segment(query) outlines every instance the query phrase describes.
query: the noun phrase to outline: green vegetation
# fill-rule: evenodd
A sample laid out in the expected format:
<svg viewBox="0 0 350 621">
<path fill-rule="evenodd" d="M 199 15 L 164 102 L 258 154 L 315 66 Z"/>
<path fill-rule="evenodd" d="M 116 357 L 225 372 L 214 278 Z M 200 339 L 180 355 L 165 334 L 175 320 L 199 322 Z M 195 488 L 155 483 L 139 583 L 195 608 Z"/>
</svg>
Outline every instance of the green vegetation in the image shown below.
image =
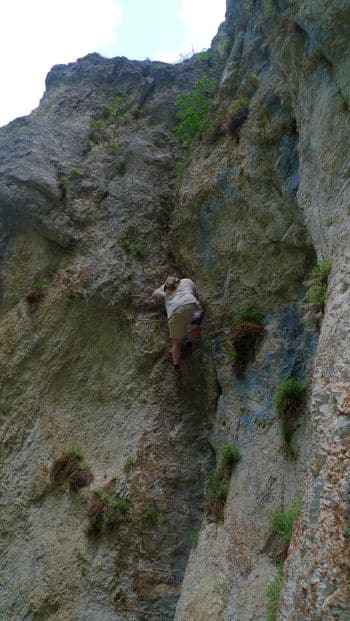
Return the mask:
<svg viewBox="0 0 350 621">
<path fill-rule="evenodd" d="M 125 460 L 124 465 L 124 470 L 125 472 L 129 472 L 133 467 L 136 463 L 136 458 L 130 456 Z"/>
<path fill-rule="evenodd" d="M 274 404 L 276 409 L 279 414 L 283 413 L 284 408 L 289 407 L 291 404 L 293 408 L 298 404 L 300 404 L 304 399 L 306 388 L 306 384 L 297 378 L 289 377 L 282 381 L 277 387 L 274 394 Z"/>
<path fill-rule="evenodd" d="M 323 284 L 315 284 L 310 287 L 306 293 L 305 297 L 307 302 L 311 304 L 315 304 L 324 307 L 327 289 L 327 285 Z"/>
<path fill-rule="evenodd" d="M 142 514 L 142 517 L 143 521 L 147 522 L 150 526 L 156 527 L 158 523 L 159 518 L 158 511 L 155 505 L 147 505 L 143 510 L 141 516 Z"/>
<path fill-rule="evenodd" d="M 297 456 L 297 452 L 292 443 L 293 434 L 296 428 L 298 418 L 302 411 L 306 393 L 306 384 L 297 378 L 289 377 L 282 381 L 277 387 L 274 394 L 274 405 L 281 420 L 281 428 L 282 436 L 288 456 L 295 460 Z"/>
<path fill-rule="evenodd" d="M 212 100 L 216 90 L 216 81 L 208 77 L 204 77 L 197 80 L 195 84 L 195 89 L 191 92 L 186 92 L 178 96 L 176 100 L 178 125 L 174 128 L 173 133 L 178 140 L 188 148 L 200 137 L 204 130 Z"/>
<path fill-rule="evenodd" d="M 230 444 L 226 444 L 221 447 L 221 454 L 224 460 L 232 465 L 238 463 L 241 459 L 241 452 L 239 448 L 231 445 Z"/>
<path fill-rule="evenodd" d="M 70 176 L 75 177 L 80 177 L 82 173 L 80 169 L 78 167 L 75 167 L 71 168 L 69 172 L 70 172 Z"/>
<path fill-rule="evenodd" d="M 68 444 L 63 447 L 64 452 L 68 454 L 73 458 L 80 462 L 83 460 L 83 454 L 81 449 L 78 445 L 74 444 Z"/>
<path fill-rule="evenodd" d="M 245 322 L 254 322 L 260 325 L 262 325 L 263 318 L 263 314 L 259 311 L 255 309 L 246 309 L 239 312 L 235 315 L 232 323 L 233 327 L 235 327 Z"/>
<path fill-rule="evenodd" d="M 195 526 L 191 532 L 191 539 L 192 545 L 195 549 L 197 547 L 199 540 L 200 533 L 202 526 L 202 522 L 198 522 Z"/>
<path fill-rule="evenodd" d="M 343 534 L 344 538 L 349 539 L 350 539 L 350 523 L 346 524 L 343 530 Z"/>
<path fill-rule="evenodd" d="M 284 510 L 273 512 L 271 515 L 271 528 L 272 532 L 280 537 L 289 545 L 291 540 L 293 528 L 295 521 L 298 516 L 300 510 L 301 504 L 301 500 L 295 500 L 288 510 L 282 511 Z"/>
<path fill-rule="evenodd" d="M 264 0 L 265 4 L 265 15 L 270 17 L 271 11 L 272 0 Z"/>
<path fill-rule="evenodd" d="M 307 313 L 303 321 L 306 323 L 312 323 L 319 328 L 323 317 L 326 298 L 328 279 L 332 267 L 330 258 L 325 258 L 325 259 L 318 261 L 311 271 L 306 283 L 307 289 L 305 296 L 306 301 L 308 304 L 307 309 Z"/>
<path fill-rule="evenodd" d="M 229 484 L 228 480 L 224 478 L 223 474 L 218 471 L 214 471 L 209 478 L 207 490 L 206 495 L 206 501 L 209 514 L 213 515 L 217 519 L 223 519 L 223 513 L 224 507 L 228 492 Z"/>
<path fill-rule="evenodd" d="M 240 356 L 239 352 L 235 350 L 231 350 L 228 354 L 228 358 L 231 363 L 235 363 L 240 357 Z"/>
<path fill-rule="evenodd" d="M 223 55 L 228 58 L 231 48 L 230 42 L 227 40 L 226 40 L 223 47 Z"/>
<path fill-rule="evenodd" d="M 125 235 L 122 239 L 121 237 L 120 244 L 121 248 L 135 257 L 139 259 L 143 259 L 146 255 L 146 251 L 143 245 L 139 244 L 136 242 L 130 239 L 126 236 Z"/>
<path fill-rule="evenodd" d="M 100 130 L 104 131 L 108 126 L 118 122 L 122 123 L 130 121 L 132 117 L 130 113 L 126 110 L 130 104 L 130 97 L 125 94 L 116 96 L 110 103 L 101 104 L 100 109 L 103 118 L 96 119 L 90 122 L 90 128 L 93 130 Z"/>
<path fill-rule="evenodd" d="M 85 140 L 85 154 L 89 153 L 96 144 L 94 141 L 89 138 Z"/>
<path fill-rule="evenodd" d="M 283 585 L 283 565 L 278 565 L 276 569 L 276 576 L 274 580 L 269 584 L 266 591 L 266 595 L 268 599 L 267 621 L 276 621 L 277 617 L 279 599 L 280 595 Z"/>
<path fill-rule="evenodd" d="M 63 176 L 62 175 L 57 178 L 57 183 L 59 187 L 62 191 L 66 191 L 68 187 L 68 183 L 67 179 Z"/>
<path fill-rule="evenodd" d="M 120 157 L 116 164 L 116 168 L 118 173 L 121 174 L 125 173 L 127 165 L 127 161 L 125 157 Z"/>
<path fill-rule="evenodd" d="M 212 59 L 213 55 L 212 51 L 209 48 L 208 50 L 204 50 L 195 55 L 196 59 L 203 62 L 205 61 L 209 61 Z"/>
<path fill-rule="evenodd" d="M 98 490 L 94 490 L 90 498 L 88 513 L 88 523 L 87 534 L 98 536 L 104 532 L 113 530 L 130 520 L 131 508 L 131 504 L 129 500 L 114 492 L 107 486 Z"/>
<path fill-rule="evenodd" d="M 337 107 L 339 111 L 345 112 L 349 112 L 349 104 L 345 96 L 340 92 L 339 93 L 337 97 Z"/>
<path fill-rule="evenodd" d="M 30 290 L 33 291 L 41 291 L 43 287 L 43 285 L 44 284 L 35 282 L 30 285 Z"/>
<path fill-rule="evenodd" d="M 106 148 L 109 154 L 113 155 L 117 155 L 121 153 L 122 147 L 118 141 L 116 140 L 114 140 L 108 144 Z"/>
</svg>

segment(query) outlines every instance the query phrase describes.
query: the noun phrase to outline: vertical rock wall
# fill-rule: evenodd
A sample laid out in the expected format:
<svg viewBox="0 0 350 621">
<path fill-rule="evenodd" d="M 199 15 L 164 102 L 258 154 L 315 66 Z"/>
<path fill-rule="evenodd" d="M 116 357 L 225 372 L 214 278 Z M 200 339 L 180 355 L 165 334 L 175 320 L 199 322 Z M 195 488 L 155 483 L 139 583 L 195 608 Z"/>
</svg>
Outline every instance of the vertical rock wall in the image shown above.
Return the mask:
<svg viewBox="0 0 350 621">
<path fill-rule="evenodd" d="M 349 364 L 346 337 L 349 330 L 349 173 L 348 46 L 350 17 L 347 2 L 227 1 L 227 17 L 213 43 L 211 59 L 196 56 L 180 65 L 112 59 L 91 55 L 71 65 L 54 67 L 47 79 L 47 90 L 37 111 L 0 129 L 1 289 L 0 317 L 1 561 L 0 618 L 9 621 L 80 621 L 175 618 L 179 621 L 253 621 L 266 619 L 266 589 L 277 569 L 271 553 L 270 511 L 288 508 L 297 498 L 303 503 L 285 564 L 278 619 L 348 619 L 350 614 L 348 568 L 349 488 Z M 207 310 L 201 344 L 182 366 L 181 384 L 177 385 L 170 368 L 166 319 L 150 302 L 149 293 L 172 271 L 194 278 Z M 183 155 L 170 132 L 176 121 L 175 97 L 205 75 L 217 80 L 219 87 L 203 137 L 192 150 L 182 180 L 175 166 Z M 308 383 L 307 406 L 294 435 L 296 459 L 285 453 L 272 397 L 277 383 L 292 373 Z M 242 379 L 236 377 L 232 363 L 232 321 L 239 310 L 253 307 L 264 313 L 264 336 Z M 232 473 L 223 519 L 216 522 L 206 509 L 204 497 L 209 474 L 219 462 L 221 445 L 234 442 L 240 446 L 243 458 Z M 131 520 L 94 538 L 87 534 L 87 512 L 93 490 L 112 490 L 131 502 Z M 304 281 L 317 257 L 332 259 L 325 314 L 319 335 L 303 325 Z M 76 492 L 50 482 L 49 469 L 67 444 L 78 444 L 95 478 L 90 487 Z M 200 524 L 198 543 L 193 547 L 191 537 Z M 151 508 L 156 518 L 147 522 L 145 510 Z M 33 291 L 39 293 L 36 303 L 27 301 Z"/>
</svg>

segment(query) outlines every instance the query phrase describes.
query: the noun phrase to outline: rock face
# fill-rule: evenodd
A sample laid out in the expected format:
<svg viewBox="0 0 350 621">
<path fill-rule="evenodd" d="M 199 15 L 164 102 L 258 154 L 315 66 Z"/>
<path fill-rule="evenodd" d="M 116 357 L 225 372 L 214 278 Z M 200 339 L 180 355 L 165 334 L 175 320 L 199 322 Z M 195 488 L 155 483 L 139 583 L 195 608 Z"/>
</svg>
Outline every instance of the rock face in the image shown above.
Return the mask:
<svg viewBox="0 0 350 621">
<path fill-rule="evenodd" d="M 226 17 L 208 55 L 198 55 L 178 65 L 90 55 L 70 65 L 54 67 L 47 78 L 47 90 L 37 111 L 0 129 L 1 289 L 0 316 L 1 561 L 0 618 L 5 621 L 81 621 L 174 618 L 178 621 L 229 621 L 349 619 L 350 465 L 349 298 L 349 50 L 350 10 L 347 2 L 228 0 Z M 176 380 L 169 362 L 167 325 L 161 308 L 154 307 L 149 294 L 171 272 L 194 279 L 206 310 L 201 342 L 182 364 L 181 380 Z M 171 132 L 176 122 L 176 97 L 204 76 L 217 81 L 219 87 L 202 137 L 185 155 Z M 293 452 L 287 452 L 273 400 L 277 384 L 292 375 L 307 383 L 306 399 L 293 433 Z M 333 262 L 320 334 L 304 324 L 304 282 L 317 258 Z M 233 365 L 233 324 L 239 311 L 253 308 L 262 312 L 264 333 L 242 374 Z M 221 449 L 226 443 L 239 445 L 242 457 L 231 473 L 223 515 L 213 515 L 205 499 L 210 473 L 217 467 L 223 472 Z M 95 480 L 76 492 L 52 476 L 53 461 L 78 445 Z M 271 512 L 291 507 L 297 501 L 300 508 L 290 545 L 278 556 L 271 528 Z M 131 514 L 93 530 L 91 526 L 91 502 L 129 499 Z M 275 578 L 277 561 L 283 560 L 283 586 L 273 612 L 265 591 Z"/>
</svg>

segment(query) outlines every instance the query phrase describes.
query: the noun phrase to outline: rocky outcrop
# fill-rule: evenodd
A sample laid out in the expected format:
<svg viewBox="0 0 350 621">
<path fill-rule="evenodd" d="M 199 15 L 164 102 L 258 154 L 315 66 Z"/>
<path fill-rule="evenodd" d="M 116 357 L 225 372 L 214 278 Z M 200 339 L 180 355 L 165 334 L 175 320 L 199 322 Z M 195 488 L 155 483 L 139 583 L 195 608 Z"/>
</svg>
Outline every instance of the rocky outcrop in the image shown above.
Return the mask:
<svg viewBox="0 0 350 621">
<path fill-rule="evenodd" d="M 71 65 L 54 67 L 47 78 L 47 90 L 37 111 L 0 129 L 1 296 L 0 308 L 1 376 L 0 408 L 2 489 L 0 506 L 2 575 L 0 617 L 8 621 L 95 621 L 99 619 L 152 619 L 253 621 L 267 618 L 266 590 L 275 577 L 277 560 L 283 560 L 283 582 L 276 619 L 348 619 L 350 613 L 349 572 L 349 384 L 346 336 L 349 325 L 349 227 L 347 222 L 349 149 L 348 78 L 349 8 L 340 0 L 324 7 L 319 1 L 291 2 L 228 1 L 226 18 L 208 55 L 197 55 L 179 65 L 102 58 L 94 53 Z M 160 308 L 153 307 L 149 294 L 171 271 L 194 278 L 207 311 L 202 338 L 191 359 L 183 361 L 180 384 L 169 366 L 167 326 Z M 176 97 L 203 76 L 217 80 L 218 90 L 201 140 L 184 155 L 171 130 L 176 122 Z M 293 431 L 293 452 L 286 450 L 274 401 L 276 385 L 290 375 L 307 383 L 305 404 Z M 306 277 L 317 258 L 333 262 L 320 334 L 303 323 Z M 233 364 L 233 324 L 240 311 L 253 308 L 263 313 L 263 335 L 240 375 Z M 221 448 L 227 444 L 238 444 L 242 457 L 231 473 L 223 518 L 211 514 L 205 498 L 210 472 L 222 467 Z M 55 458 L 78 445 L 95 479 L 77 492 L 49 475 Z M 271 529 L 271 512 L 288 508 L 297 501 L 300 509 L 290 546 L 278 554 Z M 130 512 L 117 520 L 115 512 L 96 528 L 91 524 L 92 506 L 117 507 L 119 498 L 130 500 Z"/>
</svg>

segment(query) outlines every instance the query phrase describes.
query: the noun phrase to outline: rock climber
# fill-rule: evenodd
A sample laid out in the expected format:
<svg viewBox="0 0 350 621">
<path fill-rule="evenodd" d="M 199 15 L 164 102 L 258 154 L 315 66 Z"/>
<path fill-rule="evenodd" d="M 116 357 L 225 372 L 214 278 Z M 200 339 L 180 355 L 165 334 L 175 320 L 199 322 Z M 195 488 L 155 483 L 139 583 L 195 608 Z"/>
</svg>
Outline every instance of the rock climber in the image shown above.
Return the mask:
<svg viewBox="0 0 350 621">
<path fill-rule="evenodd" d="M 180 279 L 174 276 L 168 276 L 164 284 L 152 293 L 152 297 L 154 301 L 164 299 L 168 320 L 170 336 L 172 341 L 171 348 L 172 360 L 174 369 L 178 372 L 181 355 L 182 340 L 187 336 L 186 346 L 191 353 L 192 346 L 199 334 L 201 321 L 204 313 L 200 307 L 199 298 L 192 280 L 188 278 L 184 278 Z"/>
</svg>

